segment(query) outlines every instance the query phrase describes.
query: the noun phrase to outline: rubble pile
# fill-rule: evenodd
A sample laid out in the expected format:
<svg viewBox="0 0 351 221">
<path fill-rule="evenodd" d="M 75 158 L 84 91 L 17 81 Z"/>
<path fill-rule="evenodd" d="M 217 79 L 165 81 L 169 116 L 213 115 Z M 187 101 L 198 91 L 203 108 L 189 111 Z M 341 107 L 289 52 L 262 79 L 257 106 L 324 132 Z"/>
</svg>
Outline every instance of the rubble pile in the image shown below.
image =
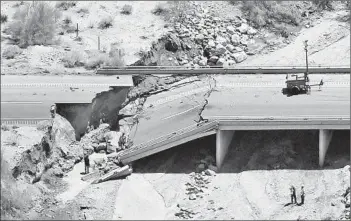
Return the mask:
<svg viewBox="0 0 351 221">
<path fill-rule="evenodd" d="M 136 65 L 158 65 L 195 67 L 206 66 L 231 66 L 244 61 L 250 56 L 257 53 L 264 48 L 255 47 L 255 36 L 259 34 L 256 29 L 250 26 L 246 20 L 239 17 L 229 19 L 225 19 L 213 16 L 205 9 L 195 6 L 192 13 L 185 16 L 181 22 L 176 22 L 171 30 L 158 40 L 158 42 L 153 44 L 149 52 L 144 55 Z"/>
<path fill-rule="evenodd" d="M 345 192 L 342 196 L 341 202 L 344 204 L 345 208 L 345 211 L 344 209 L 342 217 L 340 217 L 340 220 L 349 220 L 351 219 L 350 214 L 350 187 L 348 187 Z"/>
</svg>

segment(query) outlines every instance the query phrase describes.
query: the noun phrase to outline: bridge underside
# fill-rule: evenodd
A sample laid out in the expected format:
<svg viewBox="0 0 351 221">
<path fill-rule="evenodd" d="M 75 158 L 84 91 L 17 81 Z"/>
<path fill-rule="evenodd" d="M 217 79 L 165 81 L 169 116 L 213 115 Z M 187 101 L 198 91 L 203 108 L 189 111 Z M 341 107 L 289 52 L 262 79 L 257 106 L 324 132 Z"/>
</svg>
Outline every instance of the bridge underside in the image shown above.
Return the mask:
<svg viewBox="0 0 351 221">
<path fill-rule="evenodd" d="M 270 127 L 271 128 L 265 127 L 260 128 L 256 126 L 256 128 L 252 127 L 248 127 L 245 129 L 241 125 L 229 127 L 228 124 L 222 124 L 216 121 L 204 123 L 201 125 L 194 125 L 185 129 L 184 131 L 178 131 L 163 137 L 149 141 L 149 142 L 139 145 L 133 147 L 120 153 L 119 158 L 123 164 L 128 164 L 139 159 L 155 154 L 173 147 L 176 147 L 187 142 L 211 135 L 216 134 L 216 165 L 218 170 L 221 168 L 225 159 L 228 149 L 235 138 L 235 131 L 244 130 L 292 130 L 285 127 L 278 128 L 280 126 Z M 310 128 L 306 128 L 302 127 L 302 130 L 319 130 L 319 165 L 322 167 L 324 163 L 327 151 L 333 135 L 333 130 L 349 130 L 349 120 L 347 126 L 347 122 L 341 125 L 328 126 L 333 129 L 318 129 L 317 125 L 310 125 Z M 320 128 L 324 128 L 323 126 L 319 126 Z"/>
</svg>

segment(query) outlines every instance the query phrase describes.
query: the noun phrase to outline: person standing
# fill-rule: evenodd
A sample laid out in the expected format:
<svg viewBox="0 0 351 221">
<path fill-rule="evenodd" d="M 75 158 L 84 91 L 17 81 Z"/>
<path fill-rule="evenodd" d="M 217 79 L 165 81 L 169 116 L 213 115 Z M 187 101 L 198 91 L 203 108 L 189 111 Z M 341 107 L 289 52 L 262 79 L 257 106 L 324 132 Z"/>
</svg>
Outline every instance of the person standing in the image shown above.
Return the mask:
<svg viewBox="0 0 351 221">
<path fill-rule="evenodd" d="M 301 186 L 301 195 L 300 193 L 301 197 L 301 205 L 305 204 L 304 203 L 305 194 L 304 190 L 304 186 Z"/>
<path fill-rule="evenodd" d="M 296 204 L 297 203 L 296 200 L 296 190 L 294 186 L 292 184 L 290 188 L 291 201 L 292 205 L 294 202 Z"/>
<path fill-rule="evenodd" d="M 84 150 L 84 158 L 85 170 L 85 174 L 89 174 L 89 169 L 90 165 L 89 156 L 88 150 Z"/>
<path fill-rule="evenodd" d="M 52 104 L 54 105 L 51 105 L 50 111 L 52 119 L 53 118 L 55 118 L 56 110 L 56 104 Z"/>
</svg>

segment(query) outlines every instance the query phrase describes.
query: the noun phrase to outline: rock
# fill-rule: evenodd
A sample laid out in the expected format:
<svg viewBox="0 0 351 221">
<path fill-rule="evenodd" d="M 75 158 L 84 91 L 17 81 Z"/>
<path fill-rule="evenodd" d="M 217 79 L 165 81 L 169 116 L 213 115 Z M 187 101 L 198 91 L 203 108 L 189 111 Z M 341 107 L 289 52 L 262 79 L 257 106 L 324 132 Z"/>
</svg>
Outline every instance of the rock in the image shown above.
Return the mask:
<svg viewBox="0 0 351 221">
<path fill-rule="evenodd" d="M 181 47 L 181 45 L 180 41 L 176 35 L 171 33 L 171 34 L 168 35 L 167 38 L 165 45 L 165 49 L 168 51 L 175 52 Z"/>
<path fill-rule="evenodd" d="M 243 48 L 239 47 L 235 47 L 234 51 L 236 52 L 240 52 L 244 51 Z"/>
<path fill-rule="evenodd" d="M 105 150 L 106 151 L 107 150 L 107 146 L 106 142 L 101 142 L 103 143 L 99 143 L 95 149 L 94 147 L 94 151 L 97 152 L 102 151 L 100 150 Z"/>
<path fill-rule="evenodd" d="M 240 43 L 246 46 L 248 45 L 249 38 L 248 35 L 242 35 L 241 40 L 240 38 Z"/>
<path fill-rule="evenodd" d="M 234 52 L 235 48 L 233 45 L 229 44 L 226 46 L 226 49 L 231 52 Z"/>
<path fill-rule="evenodd" d="M 208 170 L 205 170 L 205 174 L 209 176 L 215 176 L 216 174 L 216 172 L 210 169 L 206 169 Z M 211 164 L 211 166 L 212 166 L 212 165 Z"/>
<path fill-rule="evenodd" d="M 220 56 L 222 56 L 226 51 L 226 49 L 223 45 L 219 44 L 216 46 L 215 55 Z"/>
<path fill-rule="evenodd" d="M 242 23 L 240 27 L 237 28 L 238 31 L 243 34 L 246 33 L 247 33 L 247 32 L 249 28 L 249 27 L 246 23 Z"/>
<path fill-rule="evenodd" d="M 202 163 L 198 165 L 197 168 L 197 172 L 201 172 L 205 170 L 205 164 Z"/>
<path fill-rule="evenodd" d="M 217 43 L 222 45 L 225 46 L 227 45 L 227 40 L 223 37 L 221 36 L 217 36 L 216 41 L 219 42 Z"/>
<path fill-rule="evenodd" d="M 213 56 L 209 59 L 209 63 L 210 62 L 216 63 L 219 59 L 219 57 L 217 56 Z"/>
<path fill-rule="evenodd" d="M 189 199 L 192 200 L 196 200 L 196 194 L 192 193 L 191 195 L 190 193 Z"/>
<path fill-rule="evenodd" d="M 215 172 L 216 174 L 218 172 L 218 168 L 217 167 L 213 165 L 209 165 L 208 168 L 210 170 Z"/>
<path fill-rule="evenodd" d="M 207 65 L 207 58 L 204 58 L 200 60 L 198 64 L 203 67 Z"/>
<path fill-rule="evenodd" d="M 90 167 L 94 170 L 97 169 L 102 169 L 106 167 L 108 160 L 106 154 L 96 153 L 94 153 L 89 156 Z"/>
<path fill-rule="evenodd" d="M 240 43 L 240 36 L 237 34 L 233 34 L 231 37 L 231 41 L 234 46 L 238 46 Z"/>
<path fill-rule="evenodd" d="M 226 29 L 228 33 L 232 35 L 233 34 L 235 33 L 235 28 L 232 26 L 227 26 L 227 29 Z"/>
<path fill-rule="evenodd" d="M 216 64 L 218 66 L 223 66 L 226 61 L 224 58 L 219 58 Z"/>
<path fill-rule="evenodd" d="M 237 62 L 235 63 L 239 63 L 247 59 L 248 56 L 247 56 L 245 52 L 240 52 L 233 54 L 234 60 Z"/>
<path fill-rule="evenodd" d="M 257 30 L 251 27 L 247 30 L 247 34 L 250 35 L 255 35 L 257 32 Z"/>
<path fill-rule="evenodd" d="M 195 41 L 198 43 L 202 43 L 204 39 L 204 35 L 203 34 L 199 34 L 195 36 Z"/>
<path fill-rule="evenodd" d="M 233 60 L 229 59 L 227 61 L 228 66 L 232 66 L 237 63 Z"/>
<path fill-rule="evenodd" d="M 214 48 L 216 45 L 214 41 L 213 40 L 209 40 L 208 45 L 209 47 Z"/>
<path fill-rule="evenodd" d="M 120 145 L 120 139 L 122 135 L 122 133 L 121 132 L 111 131 L 107 133 L 106 132 L 105 137 L 104 135 L 107 145 L 107 152 L 108 154 L 111 153 L 122 150 L 122 147 Z"/>
</svg>

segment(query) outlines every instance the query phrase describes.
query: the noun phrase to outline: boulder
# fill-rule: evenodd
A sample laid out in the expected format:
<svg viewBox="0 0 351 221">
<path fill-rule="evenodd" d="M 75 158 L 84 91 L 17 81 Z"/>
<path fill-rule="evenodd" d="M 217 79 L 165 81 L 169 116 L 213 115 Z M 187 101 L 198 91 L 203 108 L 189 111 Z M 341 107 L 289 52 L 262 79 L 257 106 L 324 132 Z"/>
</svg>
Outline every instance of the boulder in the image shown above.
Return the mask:
<svg viewBox="0 0 351 221">
<path fill-rule="evenodd" d="M 206 165 L 202 163 L 201 163 L 197 166 L 196 170 L 197 172 L 201 172 L 205 170 L 206 169 Z"/>
<path fill-rule="evenodd" d="M 226 51 L 226 49 L 223 45 L 219 44 L 216 46 L 215 54 L 218 56 L 222 56 Z"/>
<path fill-rule="evenodd" d="M 216 64 L 218 66 L 223 66 L 226 61 L 224 58 L 219 58 Z"/>
<path fill-rule="evenodd" d="M 249 35 L 253 35 L 257 34 L 257 30 L 251 27 L 247 30 L 247 34 Z"/>
<path fill-rule="evenodd" d="M 238 46 L 240 43 L 240 36 L 237 34 L 233 34 L 231 37 L 231 41 L 234 46 Z"/>
<path fill-rule="evenodd" d="M 198 64 L 203 67 L 207 65 L 207 58 L 204 58 L 200 60 Z"/>
<path fill-rule="evenodd" d="M 217 36 L 216 40 L 218 44 L 220 44 L 224 46 L 228 45 L 227 44 L 227 40 L 223 37 L 221 36 Z"/>
<path fill-rule="evenodd" d="M 204 35 L 203 34 L 199 34 L 195 36 L 195 41 L 198 43 L 202 43 L 204 39 Z"/>
<path fill-rule="evenodd" d="M 180 50 L 181 45 L 180 41 L 176 35 L 171 33 L 171 34 L 168 35 L 166 39 L 165 48 L 167 51 L 176 52 L 179 48 Z"/>
<path fill-rule="evenodd" d="M 235 48 L 233 45 L 229 44 L 226 46 L 226 49 L 231 52 L 234 52 Z"/>
<path fill-rule="evenodd" d="M 99 143 L 95 149 L 94 147 L 95 152 L 100 152 L 102 150 L 106 151 L 107 150 L 107 146 L 106 142 L 101 142 L 103 143 Z"/>
<path fill-rule="evenodd" d="M 245 52 L 237 52 L 239 53 L 235 53 L 234 52 L 233 57 L 237 64 L 238 63 L 239 63 L 247 59 L 248 56 L 247 55 Z"/>
<path fill-rule="evenodd" d="M 249 28 L 249 27 L 246 23 L 242 23 L 240 27 L 237 28 L 238 31 L 243 34 L 246 33 L 247 33 L 247 32 Z"/>
<path fill-rule="evenodd" d="M 209 60 L 209 62 L 216 63 L 217 63 L 217 62 L 219 59 L 219 57 L 217 56 L 212 56 Z"/>
<path fill-rule="evenodd" d="M 122 132 L 110 131 L 111 132 L 107 132 L 104 136 L 105 140 L 107 144 L 107 153 L 109 154 L 118 151 L 122 150 L 122 147 L 120 145 L 120 139 L 122 135 Z"/>
<path fill-rule="evenodd" d="M 216 45 L 214 41 L 213 40 L 209 40 L 208 45 L 209 47 L 214 48 Z"/>
<path fill-rule="evenodd" d="M 249 42 L 249 38 L 248 35 L 242 35 L 240 41 L 241 44 L 247 46 Z"/>
<path fill-rule="evenodd" d="M 90 167 L 94 170 L 97 169 L 102 169 L 106 167 L 108 160 L 106 154 L 98 153 L 94 153 L 89 156 Z"/>
<path fill-rule="evenodd" d="M 233 34 L 235 33 L 235 28 L 232 26 L 227 26 L 227 32 L 232 35 Z"/>
<path fill-rule="evenodd" d="M 240 52 L 244 51 L 243 48 L 242 48 L 238 46 L 234 48 L 235 53 L 236 52 Z"/>
</svg>

